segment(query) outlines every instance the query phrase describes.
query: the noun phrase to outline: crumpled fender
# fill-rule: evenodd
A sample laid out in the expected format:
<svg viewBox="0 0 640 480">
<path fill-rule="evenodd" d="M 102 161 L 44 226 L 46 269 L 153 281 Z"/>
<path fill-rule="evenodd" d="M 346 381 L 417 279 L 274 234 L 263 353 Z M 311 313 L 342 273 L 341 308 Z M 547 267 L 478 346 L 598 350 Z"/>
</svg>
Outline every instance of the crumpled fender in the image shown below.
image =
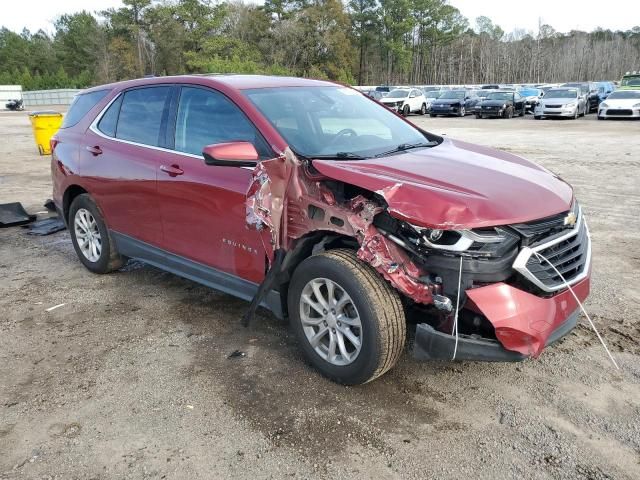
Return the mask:
<svg viewBox="0 0 640 480">
<path fill-rule="evenodd" d="M 421 272 L 402 249 L 382 235 L 372 224 L 374 216 L 383 210 L 380 205 L 360 195 L 345 204 L 338 204 L 332 192 L 325 187 L 319 179 L 312 178 L 291 150 L 287 149 L 282 155 L 274 159 L 261 162 L 254 169 L 246 200 L 246 221 L 248 226 L 259 231 L 270 265 L 273 265 L 275 252 L 280 249 L 289 250 L 295 240 L 309 232 L 321 230 L 339 233 L 356 238 L 360 245 L 358 257 L 372 266 L 397 289 L 417 302 L 427 304 L 432 302 L 430 287 L 420 282 Z M 320 207 L 324 211 L 320 218 L 310 218 L 309 205 Z"/>
</svg>

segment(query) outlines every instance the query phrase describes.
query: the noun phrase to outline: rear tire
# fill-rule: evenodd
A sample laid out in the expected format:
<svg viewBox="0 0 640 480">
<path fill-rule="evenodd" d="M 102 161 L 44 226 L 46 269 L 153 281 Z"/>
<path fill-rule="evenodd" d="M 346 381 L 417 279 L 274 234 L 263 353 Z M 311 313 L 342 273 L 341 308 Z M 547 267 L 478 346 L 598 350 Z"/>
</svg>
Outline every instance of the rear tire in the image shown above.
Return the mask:
<svg viewBox="0 0 640 480">
<path fill-rule="evenodd" d="M 371 266 L 358 259 L 355 250 L 337 249 L 312 256 L 303 261 L 294 272 L 288 291 L 288 310 L 291 323 L 305 358 L 323 375 L 341 384 L 356 385 L 369 382 L 382 375 L 396 364 L 404 349 L 406 334 L 406 321 L 399 294 Z"/>
<path fill-rule="evenodd" d="M 119 269 L 124 263 L 124 259 L 118 252 L 100 212 L 96 204 L 88 194 L 80 194 L 73 200 L 69 209 L 68 226 L 74 248 L 80 260 L 87 269 L 95 273 L 103 274 Z"/>
</svg>

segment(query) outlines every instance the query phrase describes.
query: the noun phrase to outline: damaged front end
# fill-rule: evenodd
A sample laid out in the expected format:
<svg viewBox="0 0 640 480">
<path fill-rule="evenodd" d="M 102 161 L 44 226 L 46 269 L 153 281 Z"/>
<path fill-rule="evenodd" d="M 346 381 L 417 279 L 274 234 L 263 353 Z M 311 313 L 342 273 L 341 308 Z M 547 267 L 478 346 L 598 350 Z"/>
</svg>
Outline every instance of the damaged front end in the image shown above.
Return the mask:
<svg viewBox="0 0 640 480">
<path fill-rule="evenodd" d="M 454 222 L 437 224 L 431 227 L 412 224 L 412 210 L 430 208 L 419 204 L 411 189 L 400 183 L 374 191 L 328 177 L 316 169 L 312 160 L 299 158 L 289 149 L 277 158 L 261 162 L 256 169 L 247 196 L 247 224 L 259 231 L 269 260 L 269 271 L 245 318 L 247 324 L 265 294 L 274 289 L 284 292 L 293 268 L 305 256 L 338 244 L 356 248 L 358 257 L 370 265 L 402 294 L 408 321 L 416 324 L 414 357 L 425 360 L 517 361 L 538 356 L 544 348 L 569 332 L 576 324 L 580 307 L 565 285 L 565 279 L 581 302 L 588 296 L 591 248 L 589 233 L 579 206 L 574 200 L 571 210 L 538 221 L 469 229 Z M 563 276 L 559 278 L 552 267 L 544 264 L 536 253 L 549 260 Z"/>
</svg>

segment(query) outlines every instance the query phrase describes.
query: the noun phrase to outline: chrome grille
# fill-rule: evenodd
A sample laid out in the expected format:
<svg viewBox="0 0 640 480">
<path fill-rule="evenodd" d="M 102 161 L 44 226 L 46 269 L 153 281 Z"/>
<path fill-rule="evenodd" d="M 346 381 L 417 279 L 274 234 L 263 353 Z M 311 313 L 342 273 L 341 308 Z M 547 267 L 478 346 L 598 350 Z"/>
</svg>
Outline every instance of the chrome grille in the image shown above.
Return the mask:
<svg viewBox="0 0 640 480">
<path fill-rule="evenodd" d="M 589 231 L 579 206 L 577 212 L 577 221 L 574 228 L 563 234 L 552 234 L 547 241 L 543 240 L 538 242 L 533 246 L 524 246 L 514 262 L 514 269 L 542 290 L 546 292 L 553 292 L 565 288 L 565 284 L 558 273 L 559 272 L 569 285 L 575 284 L 587 276 L 591 254 L 591 247 Z M 553 268 L 544 260 L 538 257 L 536 253 L 553 263 Z"/>
</svg>

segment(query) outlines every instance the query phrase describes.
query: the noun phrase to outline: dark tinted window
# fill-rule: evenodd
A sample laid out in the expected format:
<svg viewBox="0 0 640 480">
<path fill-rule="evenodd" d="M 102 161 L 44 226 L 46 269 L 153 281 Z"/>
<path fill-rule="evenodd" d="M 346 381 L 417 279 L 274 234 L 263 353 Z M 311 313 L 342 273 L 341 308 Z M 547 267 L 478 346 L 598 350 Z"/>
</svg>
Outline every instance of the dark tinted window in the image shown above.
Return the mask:
<svg viewBox="0 0 640 480">
<path fill-rule="evenodd" d="M 169 106 L 170 87 L 165 86 L 135 89 L 125 92 L 121 107 L 116 130 L 116 138 L 135 142 L 147 145 L 158 146 L 160 142 L 160 136 L 163 117 Z"/>
<path fill-rule="evenodd" d="M 123 96 L 121 94 L 109 107 L 102 117 L 98 124 L 98 129 L 105 134 L 112 137 L 115 137 L 116 131 L 116 127 L 121 104 Z"/>
<path fill-rule="evenodd" d="M 106 96 L 109 90 L 100 90 L 96 91 L 77 95 L 72 102 L 67 113 L 64 118 L 61 128 L 67 128 L 75 125 L 101 100 Z"/>
<path fill-rule="evenodd" d="M 272 156 L 265 142 L 252 124 L 237 106 L 220 93 L 200 88 L 182 87 L 177 115 L 175 133 L 175 149 L 182 152 L 200 155 L 204 146 L 212 144 L 234 141 L 247 141 L 252 143 L 263 159 Z"/>
</svg>

